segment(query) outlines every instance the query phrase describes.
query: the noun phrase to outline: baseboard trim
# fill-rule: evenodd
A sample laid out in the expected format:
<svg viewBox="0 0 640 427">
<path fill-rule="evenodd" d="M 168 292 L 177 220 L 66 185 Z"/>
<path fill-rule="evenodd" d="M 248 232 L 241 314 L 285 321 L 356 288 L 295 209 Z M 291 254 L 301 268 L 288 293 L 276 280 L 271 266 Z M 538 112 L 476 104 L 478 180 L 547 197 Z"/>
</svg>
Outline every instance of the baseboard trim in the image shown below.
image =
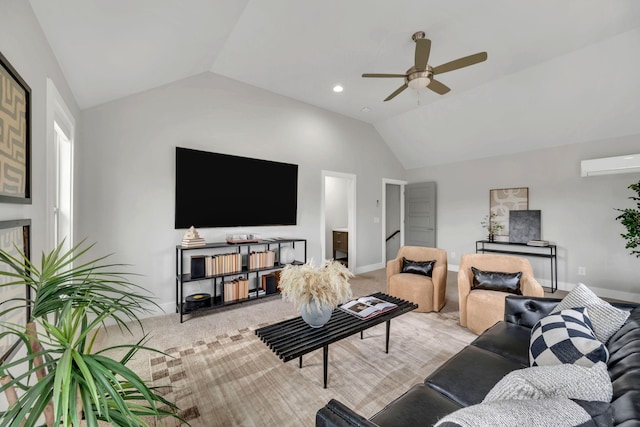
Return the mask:
<svg viewBox="0 0 640 427">
<path fill-rule="evenodd" d="M 378 263 L 364 266 L 357 267 L 355 271 L 355 274 L 362 274 L 381 269 L 386 267 L 386 264 L 381 262 L 382 263 Z"/>
</svg>

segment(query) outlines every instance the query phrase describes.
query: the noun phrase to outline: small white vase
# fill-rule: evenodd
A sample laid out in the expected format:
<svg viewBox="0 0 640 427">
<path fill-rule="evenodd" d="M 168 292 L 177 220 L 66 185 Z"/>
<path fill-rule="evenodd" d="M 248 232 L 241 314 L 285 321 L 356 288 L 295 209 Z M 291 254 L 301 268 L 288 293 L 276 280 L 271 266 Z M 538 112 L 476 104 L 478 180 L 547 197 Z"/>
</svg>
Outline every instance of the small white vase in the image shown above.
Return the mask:
<svg viewBox="0 0 640 427">
<path fill-rule="evenodd" d="M 333 310 L 333 309 L 325 304 L 321 304 L 319 310 L 314 300 L 310 304 L 306 305 L 306 304 L 301 307 L 301 315 L 303 319 L 310 327 L 315 328 L 319 328 L 323 326 L 330 320 Z"/>
<path fill-rule="evenodd" d="M 279 260 L 280 264 L 290 264 L 294 262 L 295 258 L 295 252 L 292 247 L 287 246 L 280 248 Z"/>
</svg>

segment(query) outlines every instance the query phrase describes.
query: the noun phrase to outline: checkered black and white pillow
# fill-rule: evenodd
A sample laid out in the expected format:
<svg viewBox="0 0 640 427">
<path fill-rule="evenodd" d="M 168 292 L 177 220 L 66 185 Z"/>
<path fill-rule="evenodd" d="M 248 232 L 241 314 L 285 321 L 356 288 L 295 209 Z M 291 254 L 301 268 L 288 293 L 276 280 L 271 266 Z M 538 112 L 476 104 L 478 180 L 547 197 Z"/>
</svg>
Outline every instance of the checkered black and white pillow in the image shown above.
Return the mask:
<svg viewBox="0 0 640 427">
<path fill-rule="evenodd" d="M 541 366 L 568 363 L 589 367 L 600 361 L 607 362 L 609 356 L 607 348 L 595 336 L 586 308 L 581 307 L 555 312 L 539 320 L 532 329 L 530 339 L 529 356 L 530 366 Z"/>
</svg>

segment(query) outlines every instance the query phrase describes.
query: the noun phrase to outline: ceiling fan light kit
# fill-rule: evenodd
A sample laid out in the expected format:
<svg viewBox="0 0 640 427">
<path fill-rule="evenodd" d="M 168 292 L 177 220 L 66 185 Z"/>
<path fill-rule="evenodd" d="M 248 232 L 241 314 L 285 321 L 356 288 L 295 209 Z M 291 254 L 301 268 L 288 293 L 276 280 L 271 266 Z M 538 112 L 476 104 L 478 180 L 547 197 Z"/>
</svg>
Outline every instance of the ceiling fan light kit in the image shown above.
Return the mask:
<svg viewBox="0 0 640 427">
<path fill-rule="evenodd" d="M 482 52 L 454 60 L 436 67 L 431 67 L 428 62 L 431 46 L 431 40 L 425 38 L 425 34 L 422 30 L 412 34 L 412 39 L 416 44 L 414 65 L 403 74 L 387 74 L 365 73 L 361 76 L 365 78 L 371 77 L 378 78 L 404 78 L 404 84 L 397 89 L 384 100 L 385 101 L 392 99 L 408 87 L 416 90 L 426 87 L 442 96 L 451 89 L 439 81 L 434 79 L 433 76 L 465 67 L 487 60 L 487 52 Z"/>
<path fill-rule="evenodd" d="M 428 65 L 426 70 L 417 70 L 413 67 L 407 71 L 405 81 L 410 88 L 416 90 L 427 87 L 430 83 L 432 79 L 433 75 L 431 67 Z"/>
</svg>

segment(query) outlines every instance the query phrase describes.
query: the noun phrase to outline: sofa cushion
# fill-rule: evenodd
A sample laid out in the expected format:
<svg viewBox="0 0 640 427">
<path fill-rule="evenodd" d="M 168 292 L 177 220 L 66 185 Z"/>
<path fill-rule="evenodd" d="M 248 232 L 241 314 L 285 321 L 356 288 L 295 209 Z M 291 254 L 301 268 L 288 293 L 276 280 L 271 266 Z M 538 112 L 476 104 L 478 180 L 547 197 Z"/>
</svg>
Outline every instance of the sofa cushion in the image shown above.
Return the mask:
<svg viewBox="0 0 640 427">
<path fill-rule="evenodd" d="M 402 256 L 402 268 L 401 272 L 406 273 L 417 274 L 432 277 L 433 269 L 436 262 L 435 260 L 425 261 L 417 261 L 409 260 Z"/>
<path fill-rule="evenodd" d="M 530 329 L 536 324 L 538 320 L 554 311 L 560 299 L 556 298 L 533 298 L 526 296 L 508 295 L 505 300 L 505 313 L 504 320 L 510 323 L 526 327 Z"/>
<path fill-rule="evenodd" d="M 372 422 L 381 427 L 411 427 L 419 425 L 431 426 L 444 416 L 459 409 L 461 405 L 444 396 L 438 392 L 424 384 L 419 384 L 411 387 L 408 391 L 393 401 L 371 418 Z"/>
<path fill-rule="evenodd" d="M 497 323 L 475 339 L 471 344 L 502 356 L 515 362 L 524 367 L 529 367 L 529 345 L 531 328 L 529 328 L 502 321 Z"/>
<path fill-rule="evenodd" d="M 590 368 L 571 364 L 566 364 L 547 366 L 538 366 L 517 370 L 508 374 L 494 386 L 482 402 L 512 399 L 516 400 L 554 398 L 559 397 L 592 401 L 610 402 L 612 397 L 612 386 L 606 364 L 602 362 L 598 362 Z"/>
<path fill-rule="evenodd" d="M 595 335 L 601 342 L 606 343 L 611 336 L 624 324 L 629 315 L 628 311 L 619 309 L 613 306 L 609 303 L 601 299 L 586 286 L 582 283 L 578 283 L 578 285 L 561 300 L 555 310 L 556 311 L 579 307 L 587 307 Z"/>
<path fill-rule="evenodd" d="M 451 358 L 425 379 L 425 384 L 438 391 L 461 405 L 466 406 L 480 403 L 493 386 L 508 373 L 514 370 L 523 368 L 521 364 L 476 346 L 469 345 Z"/>
<path fill-rule="evenodd" d="M 567 398 L 553 398 L 537 400 L 507 400 L 488 402 L 463 408 L 447 416 L 434 426 L 439 427 L 463 427 L 496 426 L 506 427 L 537 426 L 571 427 L 596 424 L 591 424 L 593 415 L 588 412 L 585 407 Z M 607 404 L 596 407 L 601 411 L 607 411 Z M 594 404 L 587 407 L 592 409 Z"/>
<path fill-rule="evenodd" d="M 586 308 L 576 308 L 553 313 L 541 319 L 532 329 L 529 349 L 531 366 L 550 365 L 566 363 L 573 363 L 585 366 L 591 366 L 599 361 L 607 362 L 608 358 L 608 352 L 604 344 L 597 340 L 593 332 Z"/>
</svg>

